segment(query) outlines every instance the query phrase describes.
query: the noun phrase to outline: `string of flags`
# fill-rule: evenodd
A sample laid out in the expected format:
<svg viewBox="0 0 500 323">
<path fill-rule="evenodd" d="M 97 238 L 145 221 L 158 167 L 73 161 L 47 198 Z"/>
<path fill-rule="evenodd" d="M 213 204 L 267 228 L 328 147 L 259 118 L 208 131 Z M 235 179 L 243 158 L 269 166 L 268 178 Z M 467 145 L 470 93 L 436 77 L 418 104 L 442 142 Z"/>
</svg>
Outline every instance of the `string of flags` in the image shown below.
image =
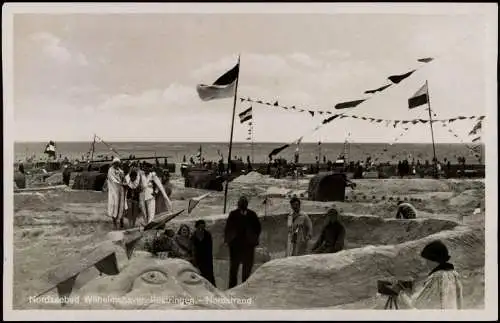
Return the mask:
<svg viewBox="0 0 500 323">
<path fill-rule="evenodd" d="M 373 94 L 370 97 L 337 103 L 334 107 L 334 109 L 338 110 L 354 108 L 369 99 L 373 98 L 375 94 L 382 92 L 390 87 L 395 84 L 398 84 L 410 76 L 422 67 L 419 67 L 408 72 L 400 74 L 392 75 L 386 78 L 392 83 L 383 85 L 371 90 L 364 91 L 364 94 Z M 269 106 L 278 107 L 287 110 L 295 110 L 299 112 L 307 112 L 313 117 L 317 114 L 321 115 L 326 114 L 331 114 L 334 113 L 330 111 L 312 110 L 294 106 L 286 106 L 280 105 L 277 100 L 273 103 L 264 101 L 259 99 L 257 100 L 247 97 L 248 98 L 240 97 L 240 102 L 253 102 Z M 426 64 L 434 60 L 435 58 L 427 57 L 416 60 L 419 62 Z"/>
<path fill-rule="evenodd" d="M 388 127 L 391 123 L 395 129 L 398 124 L 409 124 L 426 123 L 431 122 L 427 119 L 418 119 L 400 120 L 376 118 L 343 113 L 339 114 L 335 114 L 330 111 L 324 111 L 300 109 L 294 106 L 289 107 L 280 105 L 277 101 L 273 103 L 267 102 L 261 100 L 257 100 L 249 98 L 240 98 L 241 102 L 245 101 L 264 105 L 274 107 L 280 108 L 286 110 L 294 110 L 298 112 L 307 112 L 314 116 L 318 114 L 321 115 L 327 114 L 332 116 L 322 121 L 322 124 L 326 124 L 335 119 L 340 117 L 340 119 L 349 118 L 358 119 L 368 121 L 372 123 L 383 123 Z M 431 121 L 434 123 L 450 123 L 454 122 L 458 120 L 475 120 L 473 119 L 483 120 L 486 116 L 458 116 L 453 118 L 445 119 L 435 119 Z M 241 115 L 245 114 L 250 109 L 250 120 L 251 118 L 251 107 L 240 114 L 240 119 L 242 118 Z M 245 121 L 241 121 L 242 124 Z"/>
<path fill-rule="evenodd" d="M 462 144 L 465 144 L 466 148 L 470 150 L 469 151 L 474 157 L 479 158 L 481 157 L 480 152 L 481 154 L 481 146 L 471 146 L 463 141 L 463 139 L 451 128 L 449 128 L 447 123 L 443 123 L 442 126 L 444 127 L 448 127 L 448 132 L 454 136 L 455 138 L 459 139 Z M 478 121 L 473 128 L 469 133 L 469 136 L 474 135 L 476 135 L 478 131 L 482 130 L 482 121 L 484 118 L 484 116 L 478 117 Z M 431 110 L 434 117 L 437 117 L 437 114 L 435 112 Z M 476 142 L 474 140 L 478 138 L 473 138 L 472 142 Z M 478 137 L 480 140 L 480 136 Z"/>
</svg>

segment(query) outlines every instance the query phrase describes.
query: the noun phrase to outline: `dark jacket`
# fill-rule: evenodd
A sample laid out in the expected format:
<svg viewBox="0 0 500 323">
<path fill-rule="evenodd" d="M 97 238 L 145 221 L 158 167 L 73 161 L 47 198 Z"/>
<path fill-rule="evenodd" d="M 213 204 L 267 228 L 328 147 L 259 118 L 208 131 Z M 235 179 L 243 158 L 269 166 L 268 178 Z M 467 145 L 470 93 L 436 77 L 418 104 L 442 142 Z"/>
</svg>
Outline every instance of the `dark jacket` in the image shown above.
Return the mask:
<svg viewBox="0 0 500 323">
<path fill-rule="evenodd" d="M 230 212 L 226 222 L 224 241 L 230 245 L 245 246 L 251 246 L 256 247 L 259 243 L 259 239 L 261 231 L 261 223 L 256 213 L 249 208 L 244 216 L 239 209 Z"/>
<path fill-rule="evenodd" d="M 213 270 L 213 243 L 211 234 L 206 229 L 204 232 L 203 239 L 201 240 L 197 237 L 196 232 L 192 235 L 191 240 L 193 248 L 193 263 L 200 271 L 201 275 L 207 279 L 211 283 L 215 286 L 215 280 Z"/>
<path fill-rule="evenodd" d="M 344 226 L 339 222 L 332 223 L 330 221 L 323 229 L 320 236 L 315 244 L 313 248 L 313 253 L 334 253 L 340 251 L 344 248 L 345 230 Z"/>
</svg>

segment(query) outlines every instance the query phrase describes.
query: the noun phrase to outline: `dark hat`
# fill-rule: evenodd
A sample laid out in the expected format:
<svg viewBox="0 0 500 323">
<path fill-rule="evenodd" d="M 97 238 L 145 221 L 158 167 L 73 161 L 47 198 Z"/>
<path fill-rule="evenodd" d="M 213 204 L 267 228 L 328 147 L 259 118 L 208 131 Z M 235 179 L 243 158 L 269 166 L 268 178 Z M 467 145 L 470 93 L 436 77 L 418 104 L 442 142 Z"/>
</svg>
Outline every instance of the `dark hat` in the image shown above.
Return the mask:
<svg viewBox="0 0 500 323">
<path fill-rule="evenodd" d="M 426 259 L 442 264 L 442 263 L 446 263 L 450 258 L 447 247 L 441 242 L 441 241 L 437 240 L 432 242 L 425 246 L 421 253 L 421 256 Z"/>
</svg>

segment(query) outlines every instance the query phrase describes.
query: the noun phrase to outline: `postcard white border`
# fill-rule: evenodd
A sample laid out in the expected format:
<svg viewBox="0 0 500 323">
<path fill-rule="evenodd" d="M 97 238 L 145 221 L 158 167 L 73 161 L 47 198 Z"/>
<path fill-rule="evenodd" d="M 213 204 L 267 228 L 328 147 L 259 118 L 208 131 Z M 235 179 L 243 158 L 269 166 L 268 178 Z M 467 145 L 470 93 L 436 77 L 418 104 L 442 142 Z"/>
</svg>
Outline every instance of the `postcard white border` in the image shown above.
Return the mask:
<svg viewBox="0 0 500 323">
<path fill-rule="evenodd" d="M 242 3 L 223 4 L 219 3 L 182 3 L 154 4 L 124 3 L 56 3 L 4 3 L 2 13 L 3 52 L 4 100 L 4 224 L 4 265 L 3 308 L 6 320 L 43 320 L 66 321 L 82 319 L 95 320 L 211 320 L 349 320 L 469 320 L 473 321 L 498 319 L 498 294 L 497 223 L 498 210 L 497 193 L 497 185 L 498 171 L 496 167 L 498 159 L 497 144 L 497 123 L 496 68 L 488 69 L 486 95 L 487 100 L 485 129 L 486 193 L 486 223 L 485 310 L 443 311 L 419 311 L 417 316 L 404 311 L 338 310 L 239 310 L 237 314 L 227 310 L 193 311 L 68 311 L 64 310 L 50 311 L 34 311 L 12 310 L 13 244 L 13 217 L 8 215 L 13 215 L 13 172 L 12 167 L 13 155 L 13 119 L 13 15 L 17 13 L 198 13 L 313 13 L 420 14 L 424 15 L 433 14 L 481 14 L 487 22 L 488 48 L 484 58 L 488 66 L 496 66 L 498 41 L 498 27 L 497 4 L 489 3 L 308 3 L 260 3 L 256 4 Z"/>
</svg>

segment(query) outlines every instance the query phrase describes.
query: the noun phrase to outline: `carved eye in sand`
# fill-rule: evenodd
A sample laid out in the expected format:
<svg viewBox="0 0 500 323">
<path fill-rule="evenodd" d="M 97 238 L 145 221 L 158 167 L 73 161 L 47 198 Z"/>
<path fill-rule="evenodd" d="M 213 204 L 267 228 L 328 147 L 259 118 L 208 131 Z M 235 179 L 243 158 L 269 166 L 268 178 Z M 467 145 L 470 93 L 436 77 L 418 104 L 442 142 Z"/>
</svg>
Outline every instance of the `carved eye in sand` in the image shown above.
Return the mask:
<svg viewBox="0 0 500 323">
<path fill-rule="evenodd" d="M 166 282 L 167 282 L 167 276 L 165 273 L 158 271 L 150 271 L 143 273 L 141 276 L 142 280 L 150 284 L 162 284 Z"/>
<path fill-rule="evenodd" d="M 195 285 L 200 284 L 203 282 L 203 279 L 195 272 L 191 270 L 184 270 L 179 273 L 179 278 L 181 282 L 191 285 Z"/>
</svg>

